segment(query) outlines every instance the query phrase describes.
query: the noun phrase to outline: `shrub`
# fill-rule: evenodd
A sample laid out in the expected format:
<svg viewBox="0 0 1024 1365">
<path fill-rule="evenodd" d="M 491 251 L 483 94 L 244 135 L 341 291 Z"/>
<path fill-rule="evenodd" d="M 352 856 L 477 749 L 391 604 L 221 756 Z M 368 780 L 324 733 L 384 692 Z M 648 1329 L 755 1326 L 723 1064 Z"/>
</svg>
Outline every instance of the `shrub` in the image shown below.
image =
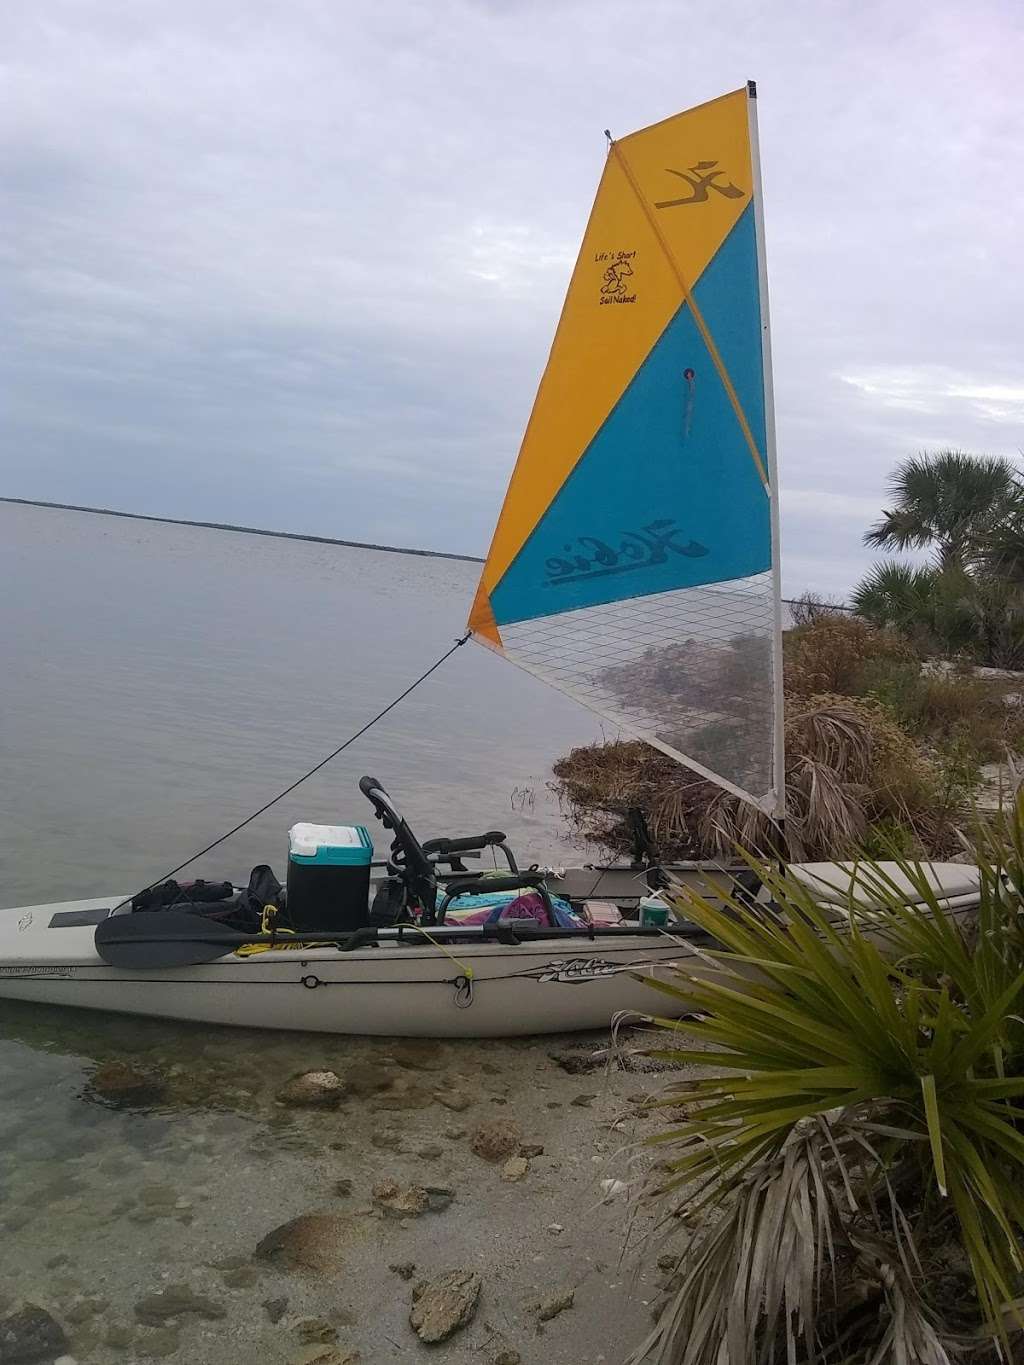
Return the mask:
<svg viewBox="0 0 1024 1365">
<path fill-rule="evenodd" d="M 702 1072 L 669 1086 L 661 1102 L 686 1115 L 653 1139 L 666 1159 L 657 1192 L 690 1235 L 680 1258 L 674 1294 L 634 1358 L 670 1365 L 742 1365 L 769 1359 L 915 1362 L 941 1365 L 969 1335 L 974 1349 L 1023 1325 L 1015 1298 L 1023 1269 L 1024 1083 L 1021 1046 L 1024 943 L 1019 927 L 1024 846 L 1024 811 L 1018 806 L 1001 833 L 986 835 L 978 854 L 982 875 L 978 945 L 973 946 L 954 915 L 936 900 L 920 867 L 902 866 L 925 898 L 924 910 L 906 905 L 883 868 L 869 863 L 861 874 L 882 907 L 832 919 L 799 883 L 760 867 L 774 900 L 774 915 L 731 897 L 722 908 L 686 888 L 676 888 L 677 909 L 720 945 L 669 980 L 648 983 L 696 1011 L 697 1018 L 648 1020 L 666 1031 L 652 1055 Z"/>
<path fill-rule="evenodd" d="M 785 690 L 788 697 L 800 698 L 823 693 L 858 695 L 865 690 L 863 680 L 866 671 L 880 666 L 916 673 L 919 663 L 910 646 L 893 632 L 875 627 L 857 617 L 823 616 L 786 634 L 784 641 Z"/>
</svg>

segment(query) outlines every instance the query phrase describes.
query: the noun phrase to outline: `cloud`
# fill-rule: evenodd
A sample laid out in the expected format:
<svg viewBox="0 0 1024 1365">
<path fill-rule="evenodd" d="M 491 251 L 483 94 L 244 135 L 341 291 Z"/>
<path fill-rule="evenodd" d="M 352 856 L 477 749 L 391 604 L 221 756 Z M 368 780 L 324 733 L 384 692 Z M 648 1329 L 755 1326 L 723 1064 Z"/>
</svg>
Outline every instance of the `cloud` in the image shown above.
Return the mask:
<svg viewBox="0 0 1024 1365">
<path fill-rule="evenodd" d="M 473 554 L 485 547 L 544 362 L 604 155 L 603 128 L 622 133 L 758 77 L 788 586 L 848 585 L 869 561 L 859 537 L 879 506 L 894 458 L 929 443 L 1013 453 L 1022 412 L 1019 322 L 1024 306 L 1017 235 L 1024 205 L 1015 169 L 1024 151 L 1016 72 L 1024 13 L 995 0 L 890 6 L 881 0 L 761 7 L 744 0 L 638 0 L 625 11 L 610 0 L 461 0 L 318 3 L 74 0 L 14 0 L 5 13 L 4 116 L 0 123 L 0 196 L 6 231 L 1 253 L 4 493 L 346 536 L 376 535 Z"/>
<path fill-rule="evenodd" d="M 994 381 L 991 375 L 966 376 L 961 372 L 941 367 L 904 367 L 843 375 L 842 380 L 872 400 L 888 408 L 935 417 L 948 417 L 968 411 L 978 423 L 1007 428 L 1004 434 L 1007 440 L 1019 442 L 1024 414 L 1024 359 L 1015 378 L 1009 375 L 1005 382 Z"/>
</svg>

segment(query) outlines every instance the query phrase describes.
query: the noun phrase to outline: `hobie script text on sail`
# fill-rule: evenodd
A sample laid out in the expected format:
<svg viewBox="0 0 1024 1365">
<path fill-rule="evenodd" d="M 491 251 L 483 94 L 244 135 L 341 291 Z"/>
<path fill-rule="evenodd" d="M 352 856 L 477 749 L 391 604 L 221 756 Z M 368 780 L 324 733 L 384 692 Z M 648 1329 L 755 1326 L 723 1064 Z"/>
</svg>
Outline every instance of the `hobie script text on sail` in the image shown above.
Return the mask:
<svg viewBox="0 0 1024 1365">
<path fill-rule="evenodd" d="M 548 362 L 469 618 L 475 638 L 568 693 L 608 719 L 739 794 L 775 809 L 782 775 L 774 771 L 778 631 L 775 604 L 765 291 L 759 260 L 758 178 L 751 142 L 751 93 L 743 89 L 619 140 L 611 146 Z"/>
</svg>

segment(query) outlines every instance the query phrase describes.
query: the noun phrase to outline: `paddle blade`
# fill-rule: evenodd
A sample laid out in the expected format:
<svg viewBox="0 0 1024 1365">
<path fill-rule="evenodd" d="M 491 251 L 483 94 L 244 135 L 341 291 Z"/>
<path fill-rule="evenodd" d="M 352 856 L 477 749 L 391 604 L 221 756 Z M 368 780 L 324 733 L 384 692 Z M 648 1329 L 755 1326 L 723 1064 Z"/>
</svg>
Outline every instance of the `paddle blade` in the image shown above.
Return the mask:
<svg viewBox="0 0 1024 1365">
<path fill-rule="evenodd" d="M 94 938 L 97 954 L 108 964 L 117 967 L 144 969 L 172 968 L 211 962 L 227 954 L 251 938 L 197 915 L 166 910 L 111 916 L 97 926 Z"/>
</svg>

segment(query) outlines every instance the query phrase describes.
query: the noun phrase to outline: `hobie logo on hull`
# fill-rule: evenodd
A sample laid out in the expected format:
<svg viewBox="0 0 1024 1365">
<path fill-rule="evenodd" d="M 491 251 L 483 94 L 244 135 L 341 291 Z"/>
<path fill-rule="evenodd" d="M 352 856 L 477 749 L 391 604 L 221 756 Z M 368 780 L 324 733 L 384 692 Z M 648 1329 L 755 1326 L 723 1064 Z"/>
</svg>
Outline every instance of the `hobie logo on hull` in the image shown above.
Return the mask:
<svg viewBox="0 0 1024 1365">
<path fill-rule="evenodd" d="M 565 544 L 563 554 L 546 559 L 546 587 L 618 574 L 666 563 L 672 555 L 698 559 L 710 553 L 707 547 L 691 538 L 687 542 L 673 519 L 659 519 L 646 524 L 640 530 L 627 530 L 616 537 L 617 544 L 613 545 L 599 538 L 585 535 Z"/>
</svg>

